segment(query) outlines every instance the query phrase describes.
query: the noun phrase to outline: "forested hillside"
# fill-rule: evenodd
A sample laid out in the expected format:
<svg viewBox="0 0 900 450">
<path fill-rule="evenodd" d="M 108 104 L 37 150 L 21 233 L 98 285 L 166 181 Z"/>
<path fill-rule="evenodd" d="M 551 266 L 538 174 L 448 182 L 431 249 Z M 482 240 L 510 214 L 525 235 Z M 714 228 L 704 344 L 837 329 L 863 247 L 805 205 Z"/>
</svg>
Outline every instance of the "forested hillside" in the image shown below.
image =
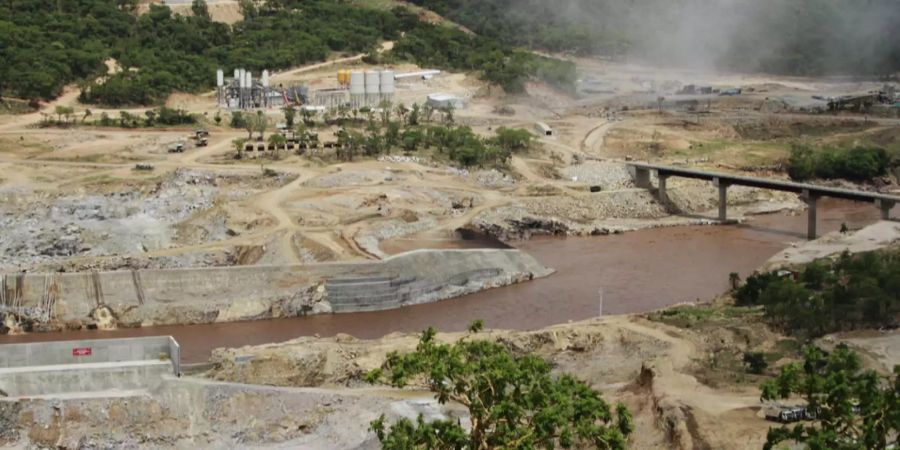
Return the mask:
<svg viewBox="0 0 900 450">
<path fill-rule="evenodd" d="M 204 3 L 195 4 L 195 15 L 188 17 L 174 15 L 168 7 L 151 5 L 149 12 L 138 17 L 127 4 L 118 6 L 108 0 L 77 0 L 58 3 L 60 8 L 49 8 L 40 0 L 17 0 L 0 5 L 0 56 L 6 63 L 0 67 L 0 84 L 3 94 L 31 98 L 51 98 L 58 94 L 63 85 L 74 81 L 89 80 L 106 72 L 103 60 L 114 57 L 125 70 L 100 83 L 87 83 L 83 101 L 116 105 L 153 103 L 165 98 L 172 90 L 193 91 L 211 86 L 217 67 L 243 67 L 256 71 L 266 68 L 281 68 L 323 59 L 332 51 L 362 52 L 372 48 L 382 39 L 395 39 L 399 32 L 399 22 L 394 15 L 387 12 L 345 7 L 329 1 L 303 1 L 303 9 L 287 14 L 275 14 L 272 9 L 247 11 L 250 18 L 231 27 L 210 20 Z"/>
<path fill-rule="evenodd" d="M 174 14 L 168 7 L 155 5 L 144 15 L 136 15 L 133 1 L 73 0 L 56 3 L 54 8 L 39 0 L 11 0 L 0 4 L 0 92 L 4 96 L 48 99 L 57 96 L 64 85 L 75 82 L 83 85 L 82 102 L 115 106 L 160 103 L 173 91 L 195 92 L 213 87 L 215 69 L 242 67 L 258 72 L 264 69 L 280 69 L 323 60 L 332 52 L 372 52 L 381 40 L 399 40 L 395 56 L 442 68 L 481 72 L 484 79 L 512 91 L 520 90 L 525 79 L 539 75 L 560 85 L 571 84 L 574 79 L 574 66 L 513 49 L 495 40 L 422 23 L 402 8 L 389 11 L 370 9 L 327 0 L 287 0 L 271 1 L 260 7 L 244 4 L 245 20 L 230 26 L 210 20 L 205 3 L 195 0 L 191 17 Z M 107 78 L 104 60 L 114 58 L 124 70 Z"/>
<path fill-rule="evenodd" d="M 485 36 L 489 36 L 508 44 L 581 54 L 606 54 L 627 52 L 628 56 L 662 64 L 715 67 L 723 69 L 803 75 L 844 74 L 881 75 L 900 71 L 900 42 L 896 27 L 900 20 L 900 2 L 893 0 L 607 0 L 562 0 L 550 2 L 538 0 L 410 0 L 416 4 L 431 9 Z"/>
</svg>

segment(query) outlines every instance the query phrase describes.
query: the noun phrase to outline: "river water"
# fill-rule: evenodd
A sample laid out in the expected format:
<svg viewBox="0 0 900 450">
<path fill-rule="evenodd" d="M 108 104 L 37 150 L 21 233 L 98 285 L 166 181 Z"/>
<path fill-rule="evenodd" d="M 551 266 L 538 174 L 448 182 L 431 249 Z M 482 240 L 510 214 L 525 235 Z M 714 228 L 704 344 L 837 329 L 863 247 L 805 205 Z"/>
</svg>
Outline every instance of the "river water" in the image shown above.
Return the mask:
<svg viewBox="0 0 900 450">
<path fill-rule="evenodd" d="M 679 303 L 711 299 L 727 289 L 729 273 L 737 272 L 746 277 L 773 255 L 791 244 L 806 239 L 806 214 L 781 213 L 755 217 L 747 224 L 720 226 L 697 226 L 654 229 L 609 236 L 574 238 L 541 238 L 514 244 L 558 272 L 550 277 L 431 304 L 380 312 L 327 315 L 238 323 L 180 326 L 166 326 L 108 331 L 77 331 L 0 337 L 0 343 L 28 342 L 52 340 L 172 335 L 181 343 L 183 362 L 205 362 L 213 348 L 262 344 L 313 335 L 328 336 L 344 333 L 363 338 L 376 338 L 390 333 L 419 331 L 429 326 L 445 331 L 461 331 L 475 319 L 483 319 L 487 328 L 530 329 L 603 315 L 646 312 Z M 819 233 L 838 230 L 843 222 L 852 228 L 864 226 L 878 220 L 878 211 L 873 206 L 835 201 L 821 201 L 819 208 Z M 417 248 L 453 246 L 445 241 L 394 241 L 385 246 L 388 251 L 396 252 Z M 460 247 L 472 247 L 472 242 L 460 242 Z"/>
</svg>

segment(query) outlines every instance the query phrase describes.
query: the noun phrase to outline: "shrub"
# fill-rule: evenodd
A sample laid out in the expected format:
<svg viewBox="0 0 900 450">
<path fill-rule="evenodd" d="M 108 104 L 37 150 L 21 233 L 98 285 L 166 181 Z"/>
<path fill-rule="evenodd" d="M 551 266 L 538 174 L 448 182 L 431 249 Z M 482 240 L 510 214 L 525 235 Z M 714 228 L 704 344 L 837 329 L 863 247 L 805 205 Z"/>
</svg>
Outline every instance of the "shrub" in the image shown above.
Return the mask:
<svg viewBox="0 0 900 450">
<path fill-rule="evenodd" d="M 890 165 L 890 157 L 884 149 L 875 147 L 858 147 L 847 149 L 826 148 L 817 151 L 805 146 L 795 146 L 792 150 L 788 170 L 790 177 L 795 180 L 802 181 L 814 178 L 827 179 L 835 179 L 839 178 L 855 181 L 866 181 L 886 173 Z"/>
<path fill-rule="evenodd" d="M 749 372 L 753 374 L 762 374 L 767 369 L 768 365 L 763 352 L 744 352 L 743 357 L 743 361 Z"/>
<path fill-rule="evenodd" d="M 388 427 L 384 415 L 370 424 L 384 449 L 459 449 L 484 450 L 498 448 L 534 449 L 573 448 L 625 449 L 633 427 L 632 417 L 622 403 L 613 410 L 597 391 L 569 375 L 554 375 L 547 361 L 531 355 L 513 355 L 503 344 L 487 341 L 468 341 L 465 337 L 453 344 L 442 344 L 435 341 L 435 331 L 430 328 L 423 333 L 415 352 L 402 355 L 392 352 L 383 366 L 365 376 L 368 381 L 388 380 L 394 387 L 405 387 L 412 379 L 422 379 L 442 404 L 452 401 L 468 408 L 468 428 L 455 420 L 442 419 L 426 422 L 421 415 L 416 422 L 403 418 Z M 474 324 L 470 328 L 475 330 L 480 327 Z"/>
</svg>

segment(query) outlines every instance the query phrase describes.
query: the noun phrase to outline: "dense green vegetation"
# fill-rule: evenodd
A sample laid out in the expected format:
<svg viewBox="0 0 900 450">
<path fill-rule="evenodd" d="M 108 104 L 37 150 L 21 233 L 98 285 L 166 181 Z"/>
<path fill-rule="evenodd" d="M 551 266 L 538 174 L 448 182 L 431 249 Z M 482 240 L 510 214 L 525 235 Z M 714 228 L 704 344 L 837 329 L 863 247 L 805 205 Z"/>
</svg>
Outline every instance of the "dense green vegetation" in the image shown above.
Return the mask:
<svg viewBox="0 0 900 450">
<path fill-rule="evenodd" d="M 834 261 L 824 260 L 809 264 L 795 277 L 772 272 L 750 276 L 744 285 L 735 291 L 736 303 L 741 306 L 763 305 L 767 321 L 787 332 L 808 337 L 815 337 L 837 331 L 896 325 L 900 314 L 900 252 L 893 249 L 856 255 L 844 254 Z"/>
<path fill-rule="evenodd" d="M 895 366 L 893 377 L 884 377 L 871 370 L 863 370 L 859 356 L 841 344 L 830 355 L 815 347 L 806 348 L 803 364 L 793 363 L 782 367 L 780 376 L 762 385 L 762 400 L 785 399 L 795 395 L 802 396 L 807 403 L 807 410 L 815 412 L 817 417 L 813 424 L 802 424 L 770 429 L 764 449 L 782 448 L 779 444 L 792 441 L 814 450 L 882 450 L 900 445 L 900 366 Z"/>
<path fill-rule="evenodd" d="M 173 91 L 196 91 L 213 85 L 215 69 L 241 67 L 257 72 L 266 69 L 278 69 L 325 59 L 331 51 L 363 52 L 371 49 L 382 39 L 398 38 L 399 23 L 393 15 L 387 12 L 348 7 L 326 1 L 283 1 L 269 3 L 260 8 L 245 12 L 250 17 L 231 28 L 201 15 L 186 17 L 172 14 L 166 6 L 154 6 L 135 21 L 130 30 L 130 36 L 118 47 L 112 49 L 112 54 L 123 67 L 139 69 L 114 75 L 102 83 L 90 83 L 82 94 L 82 100 L 116 106 L 124 104 L 151 104 L 159 101 Z"/>
<path fill-rule="evenodd" d="M 59 105 L 54 108 L 54 114 L 45 114 L 40 123 L 41 127 L 69 127 L 79 125 L 91 125 L 95 126 L 131 128 L 166 126 L 191 125 L 198 123 L 198 118 L 184 110 L 165 107 L 165 106 L 145 111 L 143 115 L 132 114 L 126 111 L 120 111 L 116 118 L 111 117 L 106 112 L 102 112 L 99 117 L 95 117 L 90 109 L 84 110 L 80 115 L 76 114 L 73 107 Z"/>
<path fill-rule="evenodd" d="M 465 337 L 452 344 L 436 343 L 434 330 L 430 328 L 423 333 L 415 351 L 407 354 L 390 353 L 382 368 L 367 374 L 370 382 L 385 380 L 395 387 L 403 387 L 414 381 L 423 380 L 442 405 L 452 401 L 469 409 L 469 428 L 455 420 L 438 420 L 427 422 L 420 416 L 416 422 L 404 418 L 389 426 L 383 416 L 371 424 L 385 450 L 434 449 L 460 449 L 481 450 L 504 448 L 514 449 L 563 448 L 625 449 L 634 424 L 625 405 L 618 404 L 614 412 L 597 391 L 569 375 L 553 375 L 549 364 L 537 356 L 512 354 L 503 344 Z M 481 323 L 475 323 L 469 331 L 478 331 Z"/>
<path fill-rule="evenodd" d="M 411 0 L 416 4 L 431 9 L 484 36 L 494 38 L 506 44 L 581 54 L 629 55 L 662 64 L 713 65 L 723 69 L 805 75 L 832 73 L 884 75 L 900 71 L 900 40 L 896 39 L 896 24 L 900 22 L 900 7 L 895 0 L 867 0 L 864 5 L 851 1 L 811 0 L 760 0 L 750 1 L 694 0 L 675 1 L 667 0 L 560 0 L 551 2 L 543 0 Z"/>
<path fill-rule="evenodd" d="M 506 44 L 562 52 L 570 52 L 585 55 L 611 51 L 624 43 L 621 35 L 607 27 L 598 27 L 593 20 L 606 12 L 602 2 L 574 1 L 555 2 L 524 0 L 410 0 L 415 4 L 428 8 L 471 29 L 480 35 L 498 40 Z M 572 7 L 583 8 L 584 13 L 580 19 L 574 14 L 570 14 Z"/>
<path fill-rule="evenodd" d="M 891 163 L 891 158 L 884 149 L 876 147 L 836 148 L 826 148 L 818 150 L 805 146 L 795 146 L 792 150 L 788 168 L 789 174 L 793 180 L 803 181 L 815 178 L 824 179 L 845 179 L 855 181 L 867 181 L 879 176 L 885 175 Z"/>
<path fill-rule="evenodd" d="M 385 101 L 377 112 L 369 108 L 352 109 L 343 106 L 334 111 L 328 111 L 321 119 L 305 113 L 302 121 L 294 121 L 294 127 L 290 130 L 304 147 L 318 141 L 315 131 L 321 125 L 338 127 L 334 144 L 336 158 L 343 161 L 351 161 L 360 156 L 375 157 L 400 151 L 407 155 L 420 155 L 466 168 L 475 167 L 505 167 L 513 154 L 529 151 L 535 147 L 534 137 L 528 130 L 499 127 L 493 136 L 483 137 L 477 134 L 468 126 L 459 125 L 454 122 L 452 109 L 436 109 L 415 104 L 410 108 L 402 104 L 395 106 Z M 265 117 L 261 114 L 234 112 L 231 116 L 230 127 L 248 131 L 248 139 L 252 139 L 255 132 L 264 133 L 267 125 Z"/>
<path fill-rule="evenodd" d="M 571 62 L 542 57 L 529 52 L 514 49 L 492 38 L 480 36 L 473 36 L 457 29 L 438 26 L 421 22 L 410 12 L 401 7 L 393 11 L 399 17 L 409 30 L 393 49 L 393 54 L 398 57 L 411 60 L 423 66 L 462 71 L 480 71 L 484 80 L 502 87 L 509 92 L 521 92 L 527 79 L 533 77 L 545 80 L 557 87 L 568 90 L 573 89 L 576 78 L 575 65 Z"/>
<path fill-rule="evenodd" d="M 137 16 L 134 1 L 74 0 L 57 3 L 55 9 L 38 0 L 13 0 L 0 3 L 0 87 L 0 95 L 47 99 L 57 96 L 64 85 L 74 82 L 83 83 L 81 102 L 115 106 L 157 104 L 174 91 L 194 92 L 212 87 L 216 69 L 242 67 L 255 71 L 285 68 L 325 59 L 332 52 L 373 52 L 381 39 L 399 40 L 396 56 L 448 69 L 480 71 L 485 79 L 514 91 L 521 90 L 522 82 L 529 77 L 540 76 L 563 86 L 574 82 L 574 66 L 512 49 L 496 41 L 422 23 L 402 7 L 392 12 L 364 8 L 326 0 L 288 0 L 270 1 L 259 7 L 244 2 L 245 20 L 230 26 L 210 20 L 205 3 L 195 0 L 191 16 L 174 15 L 167 6 L 151 5 L 147 13 Z M 108 77 L 104 60 L 115 59 L 122 70 Z"/>
</svg>

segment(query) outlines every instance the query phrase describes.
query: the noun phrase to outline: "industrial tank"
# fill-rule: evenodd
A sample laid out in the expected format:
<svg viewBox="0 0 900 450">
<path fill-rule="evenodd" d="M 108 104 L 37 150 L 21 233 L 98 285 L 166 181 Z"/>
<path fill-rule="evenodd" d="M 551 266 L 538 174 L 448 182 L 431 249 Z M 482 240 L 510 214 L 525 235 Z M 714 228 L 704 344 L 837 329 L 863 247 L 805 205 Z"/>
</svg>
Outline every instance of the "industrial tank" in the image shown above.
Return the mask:
<svg viewBox="0 0 900 450">
<path fill-rule="evenodd" d="M 350 92 L 350 99 L 352 104 L 357 107 L 361 105 L 365 102 L 366 93 L 365 86 L 365 74 L 361 71 L 352 71 L 350 74 L 350 84 L 349 88 Z"/>
<path fill-rule="evenodd" d="M 380 93 L 384 99 L 389 100 L 392 98 L 396 91 L 395 86 L 395 72 L 388 70 L 383 70 L 380 75 Z"/>
<path fill-rule="evenodd" d="M 339 85 L 344 86 L 345 86 L 349 85 L 350 81 L 350 71 L 345 69 L 341 69 L 343 70 L 339 70 L 337 74 L 337 78 Z"/>
<path fill-rule="evenodd" d="M 380 92 L 380 73 L 376 71 L 366 71 L 365 74 L 365 91 L 367 95 L 378 95 Z"/>
<path fill-rule="evenodd" d="M 365 89 L 366 93 L 365 104 L 368 106 L 372 106 L 376 104 L 380 101 L 380 73 L 377 71 L 367 71 L 365 74 Z"/>
<path fill-rule="evenodd" d="M 351 95 L 364 95 L 366 91 L 365 88 L 365 76 L 363 72 L 359 71 L 354 71 L 350 73 L 350 91 Z"/>
</svg>

